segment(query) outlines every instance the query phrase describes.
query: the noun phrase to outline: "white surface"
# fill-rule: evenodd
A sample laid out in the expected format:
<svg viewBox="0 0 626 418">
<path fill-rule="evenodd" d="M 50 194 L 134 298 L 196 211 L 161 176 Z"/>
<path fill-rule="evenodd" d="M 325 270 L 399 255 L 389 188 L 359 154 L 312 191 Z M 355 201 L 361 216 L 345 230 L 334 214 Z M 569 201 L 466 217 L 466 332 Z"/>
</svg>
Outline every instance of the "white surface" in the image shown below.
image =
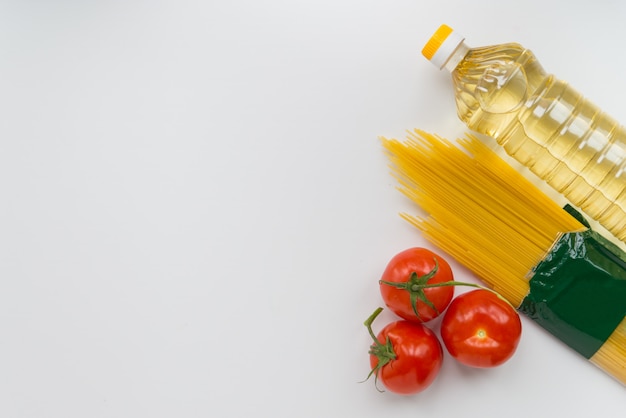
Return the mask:
<svg viewBox="0 0 626 418">
<path fill-rule="evenodd" d="M 626 3 L 555 1 L 267 1 L 13 1 L 0 2 L 0 365 L 0 417 L 273 417 L 452 417 L 613 416 L 624 407 L 624 388 L 527 320 L 517 356 L 501 368 L 489 371 L 464 370 L 447 357 L 440 377 L 426 393 L 407 398 L 377 393 L 372 382 L 358 384 L 367 374 L 369 338 L 361 322 L 381 303 L 376 282 L 390 257 L 409 246 L 428 245 L 397 213 L 414 208 L 395 190 L 377 136 L 403 137 L 405 130 L 417 127 L 453 138 L 465 130 L 456 117 L 448 75 L 438 71 L 419 54 L 424 43 L 442 22 L 465 34 L 469 46 L 516 41 L 534 50 L 545 68 L 568 81 L 619 120 L 626 121 L 626 91 L 624 49 Z M 375 325 L 377 330 L 394 317 L 385 312 Z M 458 278 L 473 280 L 463 269 L 453 264 Z"/>
</svg>

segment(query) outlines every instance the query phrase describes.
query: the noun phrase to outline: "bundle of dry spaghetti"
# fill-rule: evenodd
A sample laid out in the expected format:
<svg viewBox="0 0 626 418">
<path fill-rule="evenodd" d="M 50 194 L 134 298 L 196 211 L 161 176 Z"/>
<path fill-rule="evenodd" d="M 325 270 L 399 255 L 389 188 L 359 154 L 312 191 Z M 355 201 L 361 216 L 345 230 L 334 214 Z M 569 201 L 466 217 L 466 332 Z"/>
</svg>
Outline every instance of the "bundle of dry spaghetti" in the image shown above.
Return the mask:
<svg viewBox="0 0 626 418">
<path fill-rule="evenodd" d="M 571 207 L 562 208 L 474 136 L 470 136 L 455 143 L 417 130 L 403 142 L 383 138 L 382 143 L 388 154 L 393 172 L 403 193 L 421 207 L 427 215 L 423 217 L 401 215 L 422 231 L 425 237 L 464 265 L 486 284 L 502 295 L 521 311 L 623 384 L 626 384 L 626 254 L 588 226 L 585 220 Z"/>
</svg>

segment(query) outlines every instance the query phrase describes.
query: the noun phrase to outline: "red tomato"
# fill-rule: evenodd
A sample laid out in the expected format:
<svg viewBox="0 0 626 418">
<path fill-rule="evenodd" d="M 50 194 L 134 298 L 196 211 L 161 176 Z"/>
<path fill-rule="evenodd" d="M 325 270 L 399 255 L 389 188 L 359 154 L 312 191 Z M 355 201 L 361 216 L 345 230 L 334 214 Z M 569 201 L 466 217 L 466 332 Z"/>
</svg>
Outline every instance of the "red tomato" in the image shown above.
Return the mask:
<svg viewBox="0 0 626 418">
<path fill-rule="evenodd" d="M 481 289 L 468 292 L 457 296 L 449 306 L 442 320 L 441 327 L 441 337 L 450 355 L 463 364 L 474 367 L 485 368 L 501 365 L 514 355 L 520 339 L 522 328 L 519 314 L 510 304 L 491 291 Z"/>
<path fill-rule="evenodd" d="M 389 324 L 380 331 L 370 349 L 370 364 L 372 368 L 371 374 L 375 374 L 377 381 L 380 380 L 389 391 L 405 395 L 414 394 L 422 391 L 431 385 L 440 371 L 443 359 L 443 349 L 436 335 L 428 328 L 422 324 L 404 320 L 400 320 Z M 379 308 L 368 321 L 373 320 L 383 308 Z M 371 335 L 375 338 L 370 326 L 366 322 Z"/>
<path fill-rule="evenodd" d="M 380 281 L 380 291 L 386 306 L 403 319 L 419 322 L 426 322 L 438 317 L 446 308 L 454 296 L 454 286 L 448 286 L 424 288 L 425 283 L 429 285 L 445 282 L 453 281 L 453 274 L 449 265 L 445 260 L 428 249 L 422 248 L 410 248 L 395 255 L 386 266 Z"/>
</svg>

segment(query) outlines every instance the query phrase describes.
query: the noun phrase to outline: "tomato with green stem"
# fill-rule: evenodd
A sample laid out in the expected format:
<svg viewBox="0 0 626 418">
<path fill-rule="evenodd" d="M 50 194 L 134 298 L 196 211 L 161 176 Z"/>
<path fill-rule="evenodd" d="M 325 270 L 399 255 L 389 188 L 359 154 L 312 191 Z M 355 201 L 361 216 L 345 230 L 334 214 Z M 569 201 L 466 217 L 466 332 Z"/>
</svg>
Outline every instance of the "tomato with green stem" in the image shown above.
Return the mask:
<svg viewBox="0 0 626 418">
<path fill-rule="evenodd" d="M 408 395 L 421 392 L 431 385 L 440 371 L 443 360 L 443 350 L 441 344 L 433 331 L 422 324 L 405 320 L 401 320 L 390 323 L 375 335 L 371 327 L 375 318 L 382 312 L 383 308 L 378 308 L 364 323 L 374 342 L 369 349 L 371 370 L 368 379 L 373 374 L 377 383 L 379 379 L 389 391 L 404 395 Z"/>
<path fill-rule="evenodd" d="M 454 286 L 441 284 L 454 281 L 451 267 L 442 257 L 427 249 L 414 246 L 395 255 L 388 263 L 379 282 L 381 295 L 387 307 L 403 319 L 418 322 L 427 322 L 437 317 L 444 311 L 451 301 L 454 295 Z"/>
<path fill-rule="evenodd" d="M 441 336 L 447 350 L 457 361 L 468 366 L 480 368 L 487 368 L 499 366 L 512 357 L 516 350 L 521 337 L 522 327 L 519 315 L 515 309 L 510 303 L 494 292 L 486 289 L 478 289 L 459 295 L 451 303 L 442 319 L 441 326 Z"/>
</svg>

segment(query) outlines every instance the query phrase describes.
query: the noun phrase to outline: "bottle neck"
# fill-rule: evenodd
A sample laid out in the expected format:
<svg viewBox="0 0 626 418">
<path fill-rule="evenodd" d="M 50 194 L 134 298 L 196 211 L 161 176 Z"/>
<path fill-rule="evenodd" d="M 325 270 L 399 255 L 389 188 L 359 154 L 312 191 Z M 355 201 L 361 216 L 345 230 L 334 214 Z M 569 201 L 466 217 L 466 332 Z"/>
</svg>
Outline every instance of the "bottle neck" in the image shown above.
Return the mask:
<svg viewBox="0 0 626 418">
<path fill-rule="evenodd" d="M 461 42 L 459 45 L 451 55 L 442 68 L 445 68 L 449 72 L 453 72 L 462 60 L 463 60 L 470 50 L 470 47 L 465 44 L 465 42 Z"/>
</svg>

